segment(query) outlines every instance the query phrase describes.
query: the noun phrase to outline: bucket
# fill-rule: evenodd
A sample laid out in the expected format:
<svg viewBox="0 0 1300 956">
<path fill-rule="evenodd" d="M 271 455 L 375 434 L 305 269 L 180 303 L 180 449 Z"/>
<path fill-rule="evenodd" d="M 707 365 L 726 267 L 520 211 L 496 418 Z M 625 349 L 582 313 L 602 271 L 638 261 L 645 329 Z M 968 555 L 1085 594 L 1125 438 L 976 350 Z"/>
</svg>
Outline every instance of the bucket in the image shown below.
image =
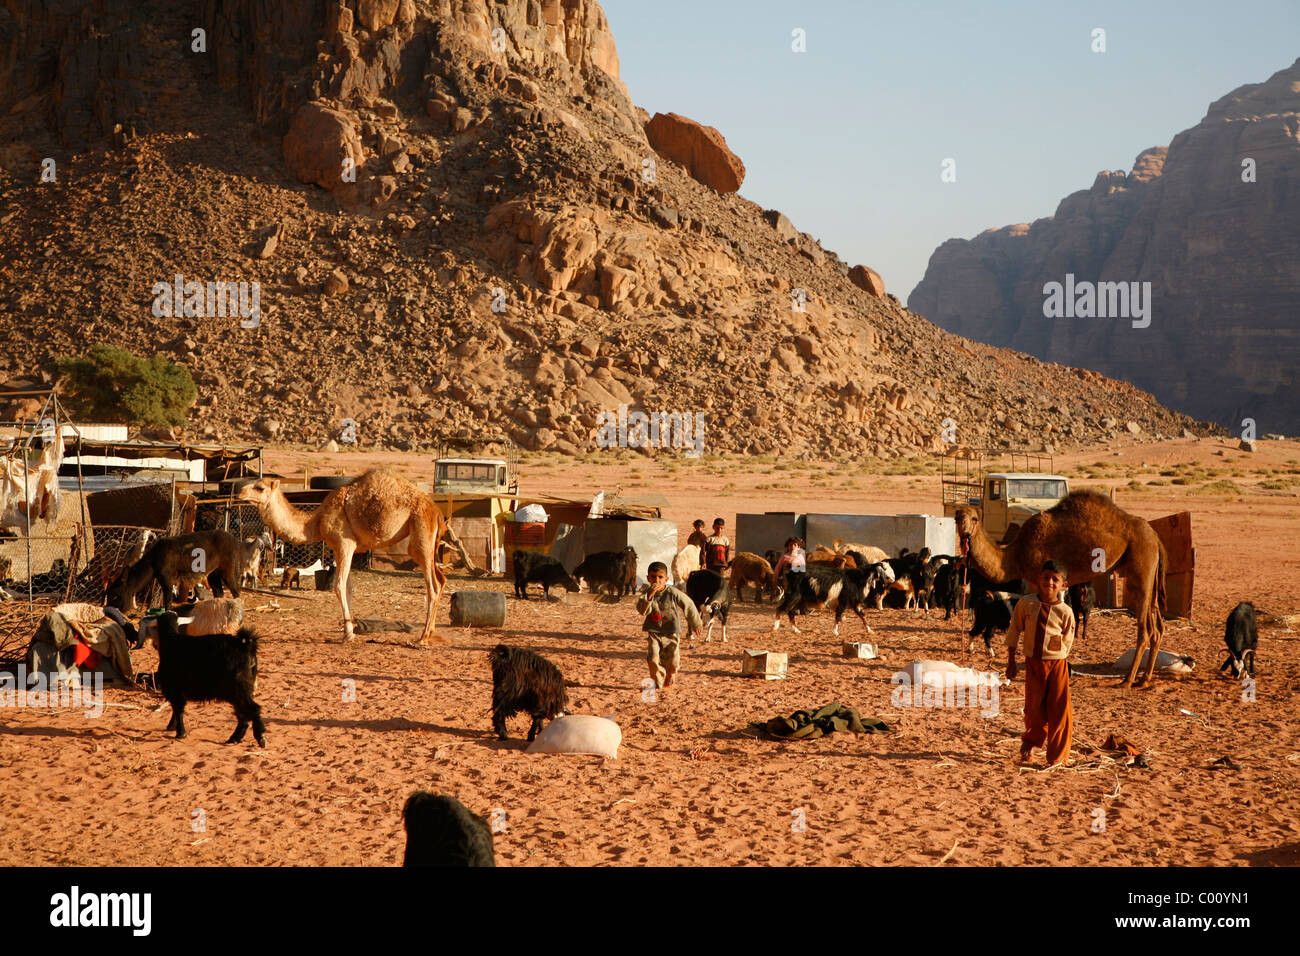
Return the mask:
<svg viewBox="0 0 1300 956">
<path fill-rule="evenodd" d="M 499 627 L 505 625 L 507 602 L 505 593 L 490 591 L 459 591 L 451 596 L 450 611 L 450 622 L 452 626 L 467 627 Z"/>
<path fill-rule="evenodd" d="M 336 568 L 331 568 L 327 569 L 321 569 L 314 572 L 314 583 L 316 591 L 330 591 L 334 588 Z"/>
</svg>

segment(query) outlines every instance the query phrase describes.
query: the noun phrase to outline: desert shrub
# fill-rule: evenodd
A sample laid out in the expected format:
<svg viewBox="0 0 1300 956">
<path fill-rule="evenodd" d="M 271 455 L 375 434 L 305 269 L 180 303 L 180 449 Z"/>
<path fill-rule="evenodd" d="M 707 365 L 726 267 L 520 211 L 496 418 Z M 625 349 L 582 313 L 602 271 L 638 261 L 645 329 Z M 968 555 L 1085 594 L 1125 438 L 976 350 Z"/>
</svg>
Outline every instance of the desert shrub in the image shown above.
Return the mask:
<svg viewBox="0 0 1300 956">
<path fill-rule="evenodd" d="M 1192 490 L 1192 494 L 1215 495 L 1239 495 L 1244 493 L 1243 489 L 1230 480 L 1222 479 L 1201 486 Z"/>
<path fill-rule="evenodd" d="M 101 344 L 93 346 L 83 355 L 61 357 L 54 362 L 63 401 L 73 416 L 84 419 L 141 425 L 147 427 L 165 427 L 185 424 L 187 412 L 196 400 L 197 391 L 188 368 L 170 361 L 159 353 L 147 358 L 137 356 L 123 349 Z"/>
</svg>

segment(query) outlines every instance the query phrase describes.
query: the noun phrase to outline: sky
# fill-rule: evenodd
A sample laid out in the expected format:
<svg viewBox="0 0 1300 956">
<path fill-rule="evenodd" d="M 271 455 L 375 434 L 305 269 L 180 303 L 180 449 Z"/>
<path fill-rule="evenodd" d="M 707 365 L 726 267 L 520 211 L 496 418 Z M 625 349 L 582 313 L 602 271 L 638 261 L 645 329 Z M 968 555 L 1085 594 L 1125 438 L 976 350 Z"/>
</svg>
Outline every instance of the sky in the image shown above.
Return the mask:
<svg viewBox="0 0 1300 956">
<path fill-rule="evenodd" d="M 1261 82 L 1300 58 L 1300 0 L 1171 0 L 1064 2 L 1037 0 L 843 2 L 836 0 L 602 0 L 617 44 L 622 76 L 636 104 L 651 112 L 676 112 L 718 129 L 748 170 L 740 194 L 766 208 L 777 208 L 849 263 L 873 267 L 903 303 L 923 275 L 931 252 L 945 240 L 1052 215 L 1062 197 L 1090 186 L 1099 170 L 1129 170 L 1142 149 L 1164 144 L 1203 118 L 1210 103 L 1243 84 Z M 946 159 L 954 159 L 955 183 L 941 180 Z M 806 52 L 793 52 L 795 29 L 804 31 Z M 1093 52 L 1096 28 L 1104 30 L 1105 52 Z"/>
</svg>

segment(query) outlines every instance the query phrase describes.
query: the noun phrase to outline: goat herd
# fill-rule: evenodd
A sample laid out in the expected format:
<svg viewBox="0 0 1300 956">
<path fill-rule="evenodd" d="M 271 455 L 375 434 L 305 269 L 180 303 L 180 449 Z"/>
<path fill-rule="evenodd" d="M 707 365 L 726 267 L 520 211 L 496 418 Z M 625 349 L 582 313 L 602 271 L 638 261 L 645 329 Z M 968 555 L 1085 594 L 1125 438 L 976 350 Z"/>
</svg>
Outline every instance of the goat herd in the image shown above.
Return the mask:
<svg viewBox="0 0 1300 956">
<path fill-rule="evenodd" d="M 989 652 L 994 632 L 1008 629 L 1017 594 L 1007 592 L 978 573 L 964 558 L 903 549 L 898 557 L 890 558 L 880 548 L 836 540 L 831 547 L 821 546 L 807 553 L 805 574 L 776 573 L 779 557 L 773 549 L 762 555 L 740 551 L 727 566 L 717 569 L 702 567 L 700 549 L 690 544 L 681 550 L 673 562 L 673 578 L 697 606 L 708 626 L 707 643 L 715 623 L 720 623 L 724 643 L 731 604 L 743 599 L 744 588 L 752 588 L 757 602 L 770 598 L 776 611 L 772 630 L 778 630 L 783 615 L 797 634 L 796 616 L 824 608 L 835 612 L 833 635 L 837 637 L 844 612 L 853 611 L 871 634 L 864 612 L 866 608 L 944 609 L 947 621 L 955 610 L 969 603 L 975 619 L 969 637 L 982 636 Z M 527 585 L 538 584 L 547 598 L 553 586 L 577 593 L 585 583 L 591 591 L 605 589 L 613 597 L 622 597 L 635 589 L 637 554 L 631 547 L 619 552 L 600 552 L 589 555 L 570 573 L 553 556 L 517 550 L 513 555 L 515 597 L 527 599 Z M 1096 596 L 1091 583 L 1071 586 L 1067 596 L 1083 633 Z"/>
<path fill-rule="evenodd" d="M 173 707 L 168 728 L 185 737 L 184 708 L 189 701 L 223 700 L 233 706 L 238 723 L 227 743 L 240 743 L 251 723 L 256 743 L 265 748 L 265 724 L 256 700 L 258 637 L 243 621 L 240 602 L 222 598 L 225 587 L 237 598 L 250 570 L 254 584 L 264 576 L 256 572 L 270 543 L 264 537 L 243 542 L 222 531 L 189 533 L 157 540 L 107 588 L 106 601 L 136 647 L 152 639 L 160 660 L 152 682 Z M 993 632 L 1007 630 L 1017 596 L 984 579 L 963 557 L 904 551 L 892 559 L 879 548 L 839 541 L 807 552 L 805 572 L 788 572 L 777 554 L 737 553 L 728 564 L 702 568 L 699 547 L 688 544 L 672 562 L 674 579 L 700 611 L 710 641 L 714 622 L 721 623 L 724 642 L 731 604 L 750 586 L 758 603 L 768 596 L 775 608 L 774 631 L 784 615 L 797 633 L 796 616 L 824 608 L 835 611 L 835 636 L 845 610 L 853 610 L 870 634 L 865 608 L 945 608 L 945 621 L 967 600 L 975 615 L 965 650 L 981 635 L 990 654 Z M 407 836 L 406 863 L 493 865 L 492 835 L 485 822 L 453 798 L 420 792 L 411 796 L 403 810 Z M 506 718 L 523 711 L 533 717 L 528 739 L 532 742 L 546 721 L 562 715 L 568 706 L 563 675 L 550 661 L 526 649 L 498 645 L 489 655 L 493 678 L 492 721 L 499 738 L 506 739 Z M 512 554 L 515 597 L 527 600 L 529 584 L 537 584 L 548 598 L 551 588 L 604 590 L 616 600 L 636 590 L 637 552 L 628 549 L 590 554 L 569 573 L 553 556 L 519 550 Z M 1253 606 L 1243 602 L 1229 618 L 1225 637 L 1234 674 L 1254 669 L 1256 634 Z M 134 627 L 125 617 L 156 583 L 161 585 L 165 612 Z M 1090 584 L 1072 586 L 1067 593 L 1082 634 L 1095 596 Z M 201 581 L 207 582 L 215 598 L 172 608 L 172 603 Z M 183 630 L 177 611 L 190 617 Z"/>
</svg>

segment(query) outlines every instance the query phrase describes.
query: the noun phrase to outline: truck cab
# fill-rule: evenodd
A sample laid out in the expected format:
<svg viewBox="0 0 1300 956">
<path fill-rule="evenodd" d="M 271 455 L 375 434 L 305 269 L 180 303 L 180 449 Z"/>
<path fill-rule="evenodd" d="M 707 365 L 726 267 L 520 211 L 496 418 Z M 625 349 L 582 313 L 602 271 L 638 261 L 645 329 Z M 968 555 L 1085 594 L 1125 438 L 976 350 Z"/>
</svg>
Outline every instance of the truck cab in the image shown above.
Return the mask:
<svg viewBox="0 0 1300 956">
<path fill-rule="evenodd" d="M 500 459 L 455 458 L 440 458 L 435 460 L 434 494 L 470 495 L 479 494 L 510 494 L 517 490 L 510 487 L 509 470 L 506 460 Z"/>
<path fill-rule="evenodd" d="M 984 451 L 962 447 L 949 450 L 941 464 L 942 495 L 945 516 L 953 517 L 958 506 L 969 505 L 979 509 L 984 530 L 995 541 L 1009 541 L 1028 518 L 1056 504 L 1069 493 L 1068 479 L 1051 472 L 1051 459 L 1047 453 L 1012 451 Z M 985 471 L 985 459 L 1010 459 L 1012 471 Z"/>
<path fill-rule="evenodd" d="M 991 473 L 985 476 L 982 491 L 982 520 L 986 533 L 995 540 L 1000 540 L 1013 528 L 1017 531 L 1028 518 L 1057 504 L 1068 492 L 1068 480 L 1059 475 L 1030 473 Z"/>
<path fill-rule="evenodd" d="M 439 447 L 434 470 L 433 490 L 435 495 L 469 496 L 484 495 L 518 495 L 518 454 L 515 444 L 505 436 L 487 437 L 462 436 L 444 439 Z"/>
</svg>

